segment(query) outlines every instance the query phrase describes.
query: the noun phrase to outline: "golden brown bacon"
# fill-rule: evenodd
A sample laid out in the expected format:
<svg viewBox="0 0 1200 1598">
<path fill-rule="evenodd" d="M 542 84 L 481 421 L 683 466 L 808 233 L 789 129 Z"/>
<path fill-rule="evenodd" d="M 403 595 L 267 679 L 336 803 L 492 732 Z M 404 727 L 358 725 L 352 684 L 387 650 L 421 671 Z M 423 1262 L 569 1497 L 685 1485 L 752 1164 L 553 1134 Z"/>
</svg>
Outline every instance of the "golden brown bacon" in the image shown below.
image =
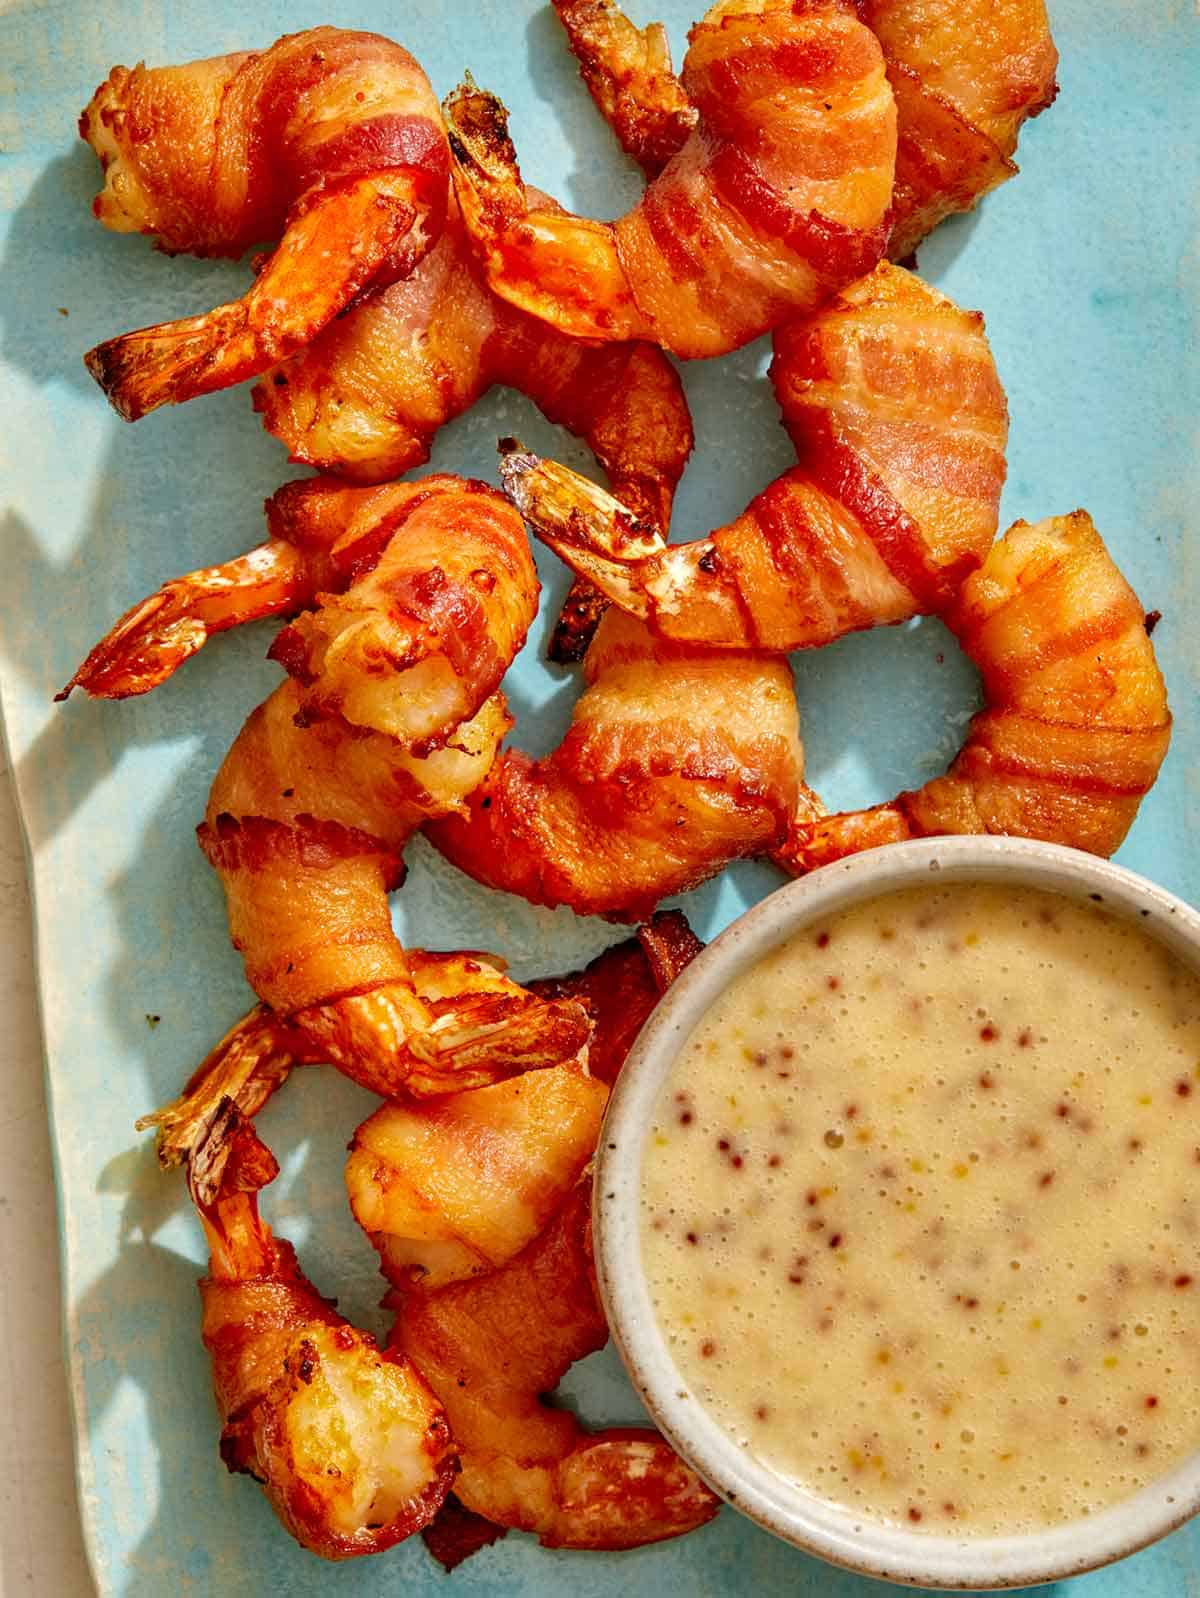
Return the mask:
<svg viewBox="0 0 1200 1598">
<path fill-rule="evenodd" d="M 1119 847 L 1167 752 L 1171 726 L 1164 685 L 1147 632 L 1143 608 L 1113 562 L 1085 511 L 1031 525 L 1018 521 L 994 546 L 982 568 L 968 579 L 946 621 L 982 674 L 985 702 L 948 774 L 869 810 L 801 820 L 777 860 L 798 874 L 863 849 L 908 838 L 945 833 L 1015 834 L 1065 844 L 1107 856 Z"/>
<path fill-rule="evenodd" d="M 798 312 L 809 310 L 876 263 L 886 247 L 895 150 L 895 110 L 878 43 L 843 0 L 721 0 L 693 30 L 681 80 L 699 115 L 696 128 L 632 211 L 612 225 L 529 206 L 499 101 L 467 85 L 447 102 L 456 193 L 491 287 L 510 302 L 575 335 L 613 341 L 648 338 L 685 357 L 727 353 Z"/>
<path fill-rule="evenodd" d="M 413 1359 L 446 1407 L 462 1466 L 454 1491 L 464 1506 L 496 1524 L 536 1533 L 544 1546 L 609 1549 L 638 1546 L 687 1533 L 712 1517 L 719 1502 L 653 1430 L 626 1428 L 588 1434 L 568 1410 L 549 1408 L 540 1397 L 555 1388 L 571 1363 L 603 1346 L 609 1333 L 595 1295 L 590 1248 L 590 1181 L 579 1185 L 548 1227 L 503 1269 L 432 1291 L 397 1292 L 391 1299 L 399 1313 L 389 1344 Z"/>
<path fill-rule="evenodd" d="M 975 0 L 965 7 L 956 0 L 862 0 L 859 14 L 880 40 L 896 104 L 897 144 L 889 256 L 902 261 L 944 216 L 972 208 L 984 194 L 1016 173 L 1012 158 L 1022 122 L 1044 109 L 1054 99 L 1057 58 L 1043 0 Z M 684 144 L 698 115 L 672 68 L 662 28 L 636 29 L 610 0 L 553 0 L 595 103 L 627 152 L 653 176 Z"/>
<path fill-rule="evenodd" d="M 203 1340 L 212 1358 L 217 1406 L 223 1422 L 220 1450 L 229 1470 L 249 1473 L 260 1483 L 281 1521 L 301 1545 L 328 1559 L 342 1559 L 385 1550 L 422 1527 L 436 1514 L 456 1474 L 455 1454 L 444 1409 L 409 1359 L 392 1347 L 381 1352 L 372 1337 L 348 1324 L 303 1276 L 291 1245 L 276 1238 L 258 1213 L 257 1192 L 277 1175 L 278 1165 L 228 1100 L 189 1164 L 189 1185 L 211 1249 L 209 1275 L 202 1280 Z"/>
<path fill-rule="evenodd" d="M 965 312 L 910 273 L 883 263 L 815 314 L 776 331 L 772 379 L 800 464 L 761 493 L 734 522 L 695 542 L 669 546 L 653 529 L 642 528 L 618 502 L 575 473 L 512 449 L 501 466 L 504 486 L 540 537 L 607 596 L 665 637 L 724 648 L 782 651 L 823 644 L 849 631 L 944 609 L 994 537 L 1005 468 L 1008 411 L 979 314 Z"/>
<path fill-rule="evenodd" d="M 96 347 L 86 358 L 90 370 L 126 419 L 241 381 L 271 366 L 303 345 L 364 290 L 404 277 L 435 242 L 444 223 L 448 168 L 443 124 L 428 80 L 408 51 L 379 35 L 322 27 L 282 38 L 269 48 L 165 68 L 115 67 L 81 116 L 80 131 L 105 166 L 105 186 L 93 207 L 109 228 L 153 234 L 166 251 L 239 257 L 251 244 L 281 240 L 245 298 L 202 315 L 128 334 Z"/>
<path fill-rule="evenodd" d="M 443 854 L 477 880 L 543 904 L 567 904 L 577 911 L 630 921 L 644 916 L 663 898 L 699 884 L 732 860 L 763 853 L 782 835 L 797 806 L 803 762 L 792 679 L 785 661 L 762 655 L 735 656 L 656 638 L 638 621 L 614 609 L 606 612 L 584 662 L 585 692 L 576 704 L 572 726 L 556 752 L 539 762 L 512 750 L 502 755 L 461 813 L 430 825 L 425 833 Z"/>
</svg>

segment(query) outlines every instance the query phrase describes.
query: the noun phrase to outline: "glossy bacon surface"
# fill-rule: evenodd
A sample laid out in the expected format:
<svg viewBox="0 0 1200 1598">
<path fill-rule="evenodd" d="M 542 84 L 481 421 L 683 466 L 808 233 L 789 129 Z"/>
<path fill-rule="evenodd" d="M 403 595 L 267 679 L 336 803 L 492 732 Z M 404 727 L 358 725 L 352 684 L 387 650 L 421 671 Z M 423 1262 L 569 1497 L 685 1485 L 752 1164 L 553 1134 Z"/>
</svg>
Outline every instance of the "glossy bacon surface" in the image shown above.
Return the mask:
<svg viewBox="0 0 1200 1598">
<path fill-rule="evenodd" d="M 101 159 L 106 182 L 93 207 L 100 221 L 116 231 L 151 233 L 166 251 L 239 257 L 252 244 L 281 240 L 246 298 L 204 315 L 137 331 L 99 346 L 86 357 L 90 370 L 126 419 L 236 382 L 261 371 L 301 346 L 366 288 L 405 276 L 438 238 L 445 218 L 448 166 L 443 124 L 428 80 L 407 50 L 380 35 L 322 27 L 283 37 L 268 49 L 161 68 L 115 67 L 82 114 L 79 131 Z"/>
<path fill-rule="evenodd" d="M 222 1423 L 220 1454 L 230 1470 L 249 1473 L 259 1482 L 284 1526 L 303 1546 L 328 1559 L 342 1559 L 385 1550 L 422 1527 L 436 1514 L 455 1476 L 456 1461 L 444 1410 L 410 1360 L 393 1348 L 381 1351 L 372 1337 L 349 1324 L 303 1275 L 291 1245 L 275 1237 L 258 1213 L 257 1192 L 277 1174 L 278 1165 L 229 1101 L 189 1165 L 189 1185 L 211 1249 L 209 1274 L 200 1282 L 204 1343 L 212 1359 L 215 1396 Z"/>
<path fill-rule="evenodd" d="M 430 1292 L 399 1292 L 392 1298 L 398 1314 L 389 1344 L 412 1358 L 444 1403 L 459 1450 L 461 1472 L 455 1484 L 456 1496 L 468 1509 L 497 1524 L 536 1533 L 544 1546 L 604 1549 L 634 1547 L 687 1533 L 713 1517 L 719 1502 L 653 1430 L 627 1428 L 587 1433 L 569 1410 L 549 1408 L 540 1397 L 554 1389 L 572 1362 L 603 1346 L 609 1333 L 595 1295 L 590 1246 L 590 1181 L 578 1187 L 547 1228 L 504 1268 Z"/>
<path fill-rule="evenodd" d="M 501 467 L 505 488 L 539 536 L 620 607 L 643 619 L 656 634 L 718 648 L 782 651 L 825 644 L 847 632 L 944 609 L 994 537 L 1005 470 L 1007 407 L 979 314 L 966 312 L 915 276 L 886 262 L 808 317 L 777 331 L 771 377 L 800 463 L 761 493 L 736 520 L 703 539 L 670 546 L 611 497 L 573 472 L 512 449 Z"/>
<path fill-rule="evenodd" d="M 875 264 L 886 248 L 895 152 L 895 110 L 878 42 L 841 0 L 793 5 L 790 0 L 722 0 L 692 31 L 682 84 L 699 115 L 695 128 L 631 212 L 613 224 L 595 223 L 530 206 L 520 179 L 503 109 L 492 97 L 464 87 L 447 104 L 456 193 L 491 287 L 510 302 L 575 335 L 610 341 L 645 337 L 687 358 L 725 353 L 819 302 Z"/>
<path fill-rule="evenodd" d="M 785 661 L 762 655 L 735 656 L 655 637 L 642 623 L 614 609 L 606 612 L 584 662 L 585 691 L 576 705 L 571 727 L 557 751 L 539 762 L 517 751 L 505 752 L 467 802 L 466 812 L 429 825 L 425 833 L 444 855 L 478 880 L 542 904 L 559 904 L 620 920 L 639 920 L 664 898 L 704 881 L 732 860 L 765 852 L 786 827 L 796 807 L 803 762 L 792 678 Z"/>
<path fill-rule="evenodd" d="M 948 833 L 1010 834 L 1047 840 L 1108 856 L 1119 847 L 1168 750 L 1171 723 L 1164 684 L 1145 625 L 1145 610 L 1115 565 L 1085 511 L 1031 525 L 1018 521 L 994 546 L 982 568 L 968 579 L 946 621 L 982 674 L 985 703 L 948 773 L 875 808 L 798 823 L 778 860 L 798 874 L 866 848 L 907 838 Z"/>
</svg>

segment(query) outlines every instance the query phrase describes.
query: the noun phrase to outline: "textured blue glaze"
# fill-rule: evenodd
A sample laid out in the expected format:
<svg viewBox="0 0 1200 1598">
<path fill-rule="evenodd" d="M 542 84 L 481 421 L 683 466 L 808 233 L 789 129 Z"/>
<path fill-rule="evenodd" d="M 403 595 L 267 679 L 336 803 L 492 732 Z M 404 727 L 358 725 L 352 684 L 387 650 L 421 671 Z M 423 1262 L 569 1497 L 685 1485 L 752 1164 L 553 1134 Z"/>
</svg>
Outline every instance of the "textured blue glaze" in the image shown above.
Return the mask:
<svg viewBox="0 0 1200 1598">
<path fill-rule="evenodd" d="M 140 240 L 107 235 L 89 215 L 97 164 L 73 136 L 76 114 L 114 59 L 173 61 L 257 43 L 320 21 L 379 28 L 409 43 L 443 93 L 466 65 L 507 100 L 528 177 L 589 214 L 615 214 L 638 194 L 638 177 L 612 150 L 541 0 L 311 0 L 167 5 L 164 0 L 16 2 L 0 18 L 0 54 L 8 73 L 0 183 L 5 580 L 0 606 L 0 670 L 6 726 L 30 846 L 58 1179 L 82 1505 L 95 1572 L 105 1595 L 430 1593 L 448 1589 L 418 1542 L 369 1562 L 329 1569 L 294 1547 L 252 1485 L 221 1470 L 194 1284 L 202 1250 L 178 1182 L 161 1178 L 133 1117 L 163 1100 L 250 998 L 227 936 L 221 893 L 191 837 L 215 766 L 245 715 L 276 682 L 263 626 L 220 639 L 155 695 L 122 705 L 50 704 L 50 695 L 118 613 L 169 575 L 243 551 L 261 536 L 260 502 L 291 471 L 238 390 L 123 426 L 85 375 L 79 354 L 105 335 L 217 303 L 245 284 L 245 267 L 162 258 Z M 1147 606 L 1165 613 L 1156 638 L 1177 715 L 1175 747 L 1120 859 L 1196 901 L 1200 659 L 1197 600 L 1194 325 L 1186 282 L 1199 78 L 1194 21 L 1181 1 L 1051 0 L 1063 60 L 1061 101 L 1022 140 L 1023 174 L 970 218 L 947 223 L 922 255 L 922 269 L 963 303 L 984 308 L 1014 420 L 1004 520 L 1087 507 Z M 850 639 L 796 662 L 813 783 L 835 804 L 879 799 L 944 764 L 973 705 L 974 675 L 935 622 Z M 721 1595 L 780 1592 L 862 1598 L 885 1588 L 820 1566 L 730 1513 L 680 1544 L 617 1557 L 547 1554 L 519 1536 L 479 1555 L 452 1578 L 455 1593 Z M 299 1078 L 263 1121 L 284 1168 L 266 1203 L 273 1221 L 299 1244 L 315 1281 L 378 1329 L 374 1264 L 340 1200 L 341 1151 L 369 1098 L 329 1071 Z M 680 496 L 677 529 L 688 537 L 731 515 L 790 459 L 765 383 L 763 345 L 685 373 L 699 444 Z M 575 963 L 612 939 L 614 930 L 483 893 L 418 846 L 396 915 L 413 942 L 495 946 L 522 975 Z M 494 439 L 511 431 L 587 470 L 590 459 L 516 397 L 497 393 L 441 436 L 434 466 L 494 477 Z M 1167 1598 L 1200 1591 L 1200 1528 L 1078 1583 L 1079 1598 Z M 521 741 L 534 750 L 552 746 L 568 717 L 574 680 L 541 665 L 540 631 L 511 675 Z M 778 881 L 769 868 L 745 866 L 692 897 L 688 913 L 708 935 Z M 637 1407 L 609 1352 L 571 1373 L 569 1390 L 596 1420 L 630 1420 Z M 679 58 L 689 0 L 636 0 L 634 17 L 667 16 Z M 541 554 L 550 614 L 564 576 Z"/>
</svg>

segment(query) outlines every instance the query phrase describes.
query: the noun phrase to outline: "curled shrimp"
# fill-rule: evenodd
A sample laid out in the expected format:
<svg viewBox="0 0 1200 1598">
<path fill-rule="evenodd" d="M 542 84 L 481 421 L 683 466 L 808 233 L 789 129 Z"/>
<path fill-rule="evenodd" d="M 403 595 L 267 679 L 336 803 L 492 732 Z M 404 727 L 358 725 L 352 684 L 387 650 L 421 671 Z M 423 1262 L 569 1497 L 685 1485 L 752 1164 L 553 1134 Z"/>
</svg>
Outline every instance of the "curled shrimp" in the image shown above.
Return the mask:
<svg viewBox="0 0 1200 1598">
<path fill-rule="evenodd" d="M 783 837 L 800 801 L 803 761 L 792 675 L 780 656 L 720 652 L 657 637 L 641 622 L 612 608 L 605 613 L 583 663 L 585 690 L 576 704 L 571 727 L 557 750 L 540 761 L 512 749 L 502 754 L 460 812 L 426 826 L 426 835 L 439 851 L 477 881 L 516 893 L 537 904 L 568 905 L 581 914 L 601 914 L 617 920 L 639 920 L 664 898 L 705 881 L 732 860 L 764 853 Z"/>
<path fill-rule="evenodd" d="M 647 338 L 685 357 L 722 355 L 817 303 L 876 264 L 886 247 L 895 153 L 895 109 L 878 43 L 843 0 L 817 0 L 800 8 L 787 0 L 721 0 L 692 31 L 682 78 L 698 116 L 697 125 L 631 212 L 609 225 L 530 205 L 506 131 L 506 114 L 496 99 L 466 84 L 446 102 L 455 186 L 462 214 L 492 289 L 509 302 L 574 335 L 610 341 Z"/>
<path fill-rule="evenodd" d="M 581 1549 L 625 1549 L 685 1534 L 712 1519 L 720 1502 L 654 1430 L 621 1427 L 589 1434 L 570 1411 L 548 1407 L 540 1396 L 554 1389 L 572 1362 L 604 1346 L 609 1332 L 596 1296 L 591 1259 L 589 1179 L 579 1184 L 544 1231 L 502 1269 L 433 1290 L 396 1290 L 389 1300 L 399 1312 L 388 1344 L 413 1359 L 444 1404 L 458 1448 L 461 1468 L 454 1493 L 467 1509 L 495 1524 L 535 1533 L 544 1546 Z"/>
<path fill-rule="evenodd" d="M 350 1325 L 306 1279 L 291 1245 L 275 1236 L 259 1214 L 257 1193 L 277 1175 L 278 1165 L 241 1114 L 227 1099 L 188 1162 L 189 1188 L 210 1248 L 209 1272 L 200 1285 L 203 1341 L 212 1358 L 216 1403 L 223 1422 L 220 1455 L 231 1471 L 249 1473 L 259 1482 L 281 1522 L 303 1546 L 328 1559 L 342 1559 L 386 1550 L 429 1522 L 444 1500 L 458 1468 L 444 1409 L 411 1361 L 394 1347 L 381 1351 L 370 1335 Z"/>
<path fill-rule="evenodd" d="M 441 475 L 414 482 L 358 490 L 331 478 L 286 483 L 265 505 L 269 538 L 256 549 L 227 563 L 178 577 L 131 608 L 93 649 L 57 698 L 64 699 L 77 685 L 94 697 L 121 698 L 158 686 L 215 634 L 250 620 L 310 609 L 280 634 L 270 652 L 292 675 L 300 690 L 298 707 L 310 722 L 335 714 L 352 724 L 430 748 L 481 707 L 518 651 L 537 608 L 538 586 L 523 530 L 500 496 L 481 484 Z"/>
<path fill-rule="evenodd" d="M 800 463 L 759 494 L 738 518 L 705 538 L 671 546 L 601 489 L 566 469 L 510 446 L 501 467 L 505 488 L 540 538 L 615 603 L 643 620 L 657 635 L 718 648 L 782 651 L 824 644 L 850 631 L 944 609 L 987 550 L 996 531 L 1007 440 L 1007 407 L 979 313 L 967 313 L 912 274 L 885 262 L 813 314 L 776 331 L 771 378 Z"/>
<path fill-rule="evenodd" d="M 880 42 L 896 104 L 897 144 L 888 254 L 902 261 L 945 216 L 972 208 L 982 196 L 1017 173 L 1013 158 L 1022 122 L 1046 108 L 1054 99 L 1057 57 L 1043 0 L 981 0 L 965 7 L 956 0 L 863 0 L 858 13 Z M 687 140 L 699 115 L 672 69 L 664 32 L 658 24 L 639 31 L 611 0 L 552 0 L 592 97 L 626 152 L 654 177 Z"/>
<path fill-rule="evenodd" d="M 909 838 L 948 833 L 1014 834 L 1065 844 L 1107 857 L 1119 847 L 1157 774 L 1169 744 L 1171 719 L 1143 608 L 1112 560 L 1086 512 L 1029 524 L 1017 522 L 993 547 L 982 567 L 968 579 L 945 620 L 982 674 L 985 701 L 948 773 L 872 809 L 799 820 L 776 859 L 796 875 L 870 847 Z"/>
<path fill-rule="evenodd" d="M 304 345 L 364 291 L 407 275 L 437 239 L 443 225 L 448 187 L 448 160 L 443 123 L 428 80 L 408 51 L 379 35 L 322 27 L 283 37 L 269 48 L 164 68 L 115 67 L 82 114 L 79 129 L 105 167 L 105 187 L 93 205 L 96 216 L 112 230 L 153 234 L 166 251 L 239 257 L 251 244 L 280 240 L 245 297 L 201 315 L 132 332 L 95 347 L 84 360 L 116 409 L 128 420 L 255 376 Z"/>
<path fill-rule="evenodd" d="M 365 491 L 323 481 L 290 485 L 273 501 L 275 546 L 265 554 L 292 583 L 291 598 L 315 604 L 279 635 L 271 652 L 292 674 L 247 720 L 215 778 L 199 840 L 226 890 L 232 935 L 258 996 L 305 1037 L 309 1049 L 381 1093 L 449 1091 L 571 1056 L 587 1033 L 578 1007 L 545 1003 L 521 990 L 483 993 L 443 1010 L 422 1000 L 391 922 L 386 894 L 401 880 L 403 846 L 424 820 L 456 811 L 488 772 L 511 719 L 495 686 L 520 645 L 536 609 L 538 587 L 524 527 L 502 497 L 481 485 L 445 477 Z M 119 649 L 138 662 L 155 658 L 153 616 L 141 632 L 119 629 Z M 121 685 L 120 660 L 100 646 L 108 692 Z M 314 591 L 332 569 L 342 591 Z"/>
</svg>

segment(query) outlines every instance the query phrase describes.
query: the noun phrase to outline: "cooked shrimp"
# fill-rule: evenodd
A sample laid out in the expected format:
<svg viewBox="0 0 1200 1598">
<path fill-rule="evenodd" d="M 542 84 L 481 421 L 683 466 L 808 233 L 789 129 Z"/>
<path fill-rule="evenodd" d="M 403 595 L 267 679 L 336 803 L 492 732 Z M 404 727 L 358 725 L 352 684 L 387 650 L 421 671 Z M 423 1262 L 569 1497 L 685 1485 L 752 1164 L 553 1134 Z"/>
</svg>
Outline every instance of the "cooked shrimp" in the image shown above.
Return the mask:
<svg viewBox="0 0 1200 1598">
<path fill-rule="evenodd" d="M 430 1291 L 397 1291 L 390 1297 L 399 1314 L 388 1344 L 412 1358 L 446 1407 L 462 1466 L 454 1490 L 462 1505 L 496 1524 L 536 1533 L 544 1546 L 583 1549 L 625 1549 L 681 1535 L 702 1525 L 716 1513 L 719 1501 L 653 1430 L 624 1428 L 589 1434 L 569 1410 L 552 1408 L 542 1402 L 574 1361 L 602 1347 L 609 1332 L 595 1295 L 590 1246 L 590 1180 L 578 1186 L 547 1228 L 507 1265 L 488 1274 Z"/>
<path fill-rule="evenodd" d="M 971 209 L 982 196 L 1017 173 L 1013 157 L 1023 121 L 1047 108 L 1055 97 L 1057 57 L 1043 0 L 884 0 L 863 0 L 861 15 L 881 43 L 897 107 L 898 136 L 890 255 L 901 260 L 947 215 Z"/>
<path fill-rule="evenodd" d="M 878 262 L 886 246 L 895 152 L 895 109 L 878 43 L 844 0 L 818 0 L 800 7 L 787 0 L 721 0 L 692 31 L 682 82 L 698 113 L 696 128 L 631 212 L 609 225 L 529 205 L 499 101 L 467 84 L 447 101 L 455 186 L 462 214 L 492 289 L 515 305 L 576 336 L 612 341 L 646 338 L 688 358 L 724 354 L 795 315 L 809 310 Z"/>
<path fill-rule="evenodd" d="M 365 290 L 404 277 L 436 241 L 445 220 L 449 163 L 443 124 L 428 80 L 406 49 L 378 35 L 322 26 L 282 38 L 269 48 L 164 68 L 115 67 L 82 114 L 79 131 L 101 159 L 106 183 L 92 208 L 113 231 L 151 233 L 167 251 L 237 257 L 253 244 L 280 239 L 245 298 L 198 316 L 133 332 L 99 345 L 85 357 L 89 369 L 123 417 L 131 421 L 166 403 L 177 403 L 259 374 L 304 345 Z"/>
<path fill-rule="evenodd" d="M 387 1549 L 429 1522 L 443 1502 L 456 1473 L 455 1453 L 444 1409 L 411 1361 L 393 1346 L 382 1352 L 372 1337 L 349 1324 L 303 1275 L 291 1244 L 275 1237 L 258 1212 L 257 1193 L 277 1175 L 278 1166 L 244 1117 L 227 1101 L 188 1164 L 189 1185 L 210 1249 L 209 1274 L 200 1282 L 204 1343 L 212 1358 L 216 1401 L 223 1423 L 219 1452 L 230 1471 L 249 1473 L 259 1482 L 283 1524 L 302 1545 L 327 1559 L 342 1559 Z"/>
<path fill-rule="evenodd" d="M 382 481 L 426 462 L 436 431 L 477 402 L 495 383 L 525 392 L 551 420 L 565 426 L 588 443 L 619 494 L 656 527 L 667 528 L 673 493 L 693 443 L 690 420 L 677 373 L 658 349 L 641 343 L 596 347 L 576 341 L 509 306 L 481 283 L 456 208 L 452 205 L 443 238 L 410 278 L 368 297 L 255 387 L 255 402 L 267 428 L 287 445 L 294 459 L 358 481 Z M 554 203 L 532 190 L 539 208 Z"/>
<path fill-rule="evenodd" d="M 1022 122 L 1046 108 L 1054 98 L 1057 57 L 1043 0 L 978 0 L 966 8 L 956 0 L 864 0 L 859 14 L 880 40 L 896 105 L 897 145 L 888 254 L 902 261 L 945 216 L 972 208 L 985 193 L 1017 173 L 1012 158 Z M 553 0 L 594 101 L 625 150 L 653 177 L 686 142 L 698 115 L 673 72 L 664 33 L 658 24 L 638 31 L 611 0 Z"/>
<path fill-rule="evenodd" d="M 1146 628 L 1143 608 L 1113 562 L 1085 511 L 1031 525 L 1019 521 L 995 544 L 982 568 L 968 579 L 946 621 L 982 674 L 986 707 L 972 720 L 969 735 L 948 773 L 873 809 L 800 820 L 776 858 L 796 875 L 869 847 L 909 838 L 948 833 L 1014 834 L 1064 844 L 1108 856 L 1120 846 L 1167 752 L 1171 723 L 1164 684 Z"/>
<path fill-rule="evenodd" d="M 173 580 L 131 609 L 93 650 L 58 697 L 79 686 L 95 697 L 118 698 L 151 690 L 203 645 L 211 635 L 246 621 L 316 606 L 280 634 L 270 652 L 302 686 L 299 708 L 310 721 L 335 712 L 354 725 L 380 730 L 411 745 L 445 736 L 476 711 L 495 689 L 537 612 L 538 584 L 523 528 L 502 497 L 484 485 L 445 475 L 362 490 L 327 477 L 287 483 L 266 504 L 269 539 L 244 557 Z"/>
<path fill-rule="evenodd" d="M 824 644 L 850 631 L 946 608 L 965 576 L 983 557 L 995 533 L 1005 468 L 1008 411 L 979 314 L 964 312 L 914 275 L 885 262 L 813 315 L 776 331 L 772 379 L 800 464 L 769 485 L 736 520 L 703 539 L 671 546 L 607 494 L 576 474 L 511 447 L 501 468 L 505 487 L 540 538 L 616 603 L 663 636 L 723 648 L 781 651 Z"/>
<path fill-rule="evenodd" d="M 606 950 L 583 971 L 530 983 L 530 991 L 546 999 L 582 1001 L 593 1025 L 586 1053 L 562 1065 L 420 1104 L 393 1102 L 380 1107 L 356 1132 L 345 1170 L 352 1210 L 380 1254 L 383 1273 L 397 1287 L 417 1283 L 427 1290 L 504 1265 L 545 1228 L 593 1156 L 610 1085 L 659 997 L 702 946 L 680 913 L 658 915 L 632 939 Z M 428 999 L 428 973 L 417 975 L 419 991 Z"/>
<path fill-rule="evenodd" d="M 667 896 L 696 886 L 732 860 L 763 853 L 782 837 L 797 807 L 803 762 L 792 675 L 779 656 L 733 655 L 657 638 L 640 622 L 614 609 L 606 612 L 583 664 L 586 690 L 577 702 L 570 730 L 555 752 L 539 762 L 516 750 L 503 753 L 460 812 L 426 827 L 426 834 L 442 854 L 478 881 L 516 893 L 537 904 L 567 904 L 581 914 L 601 914 L 616 920 L 639 920 Z"/>
</svg>

